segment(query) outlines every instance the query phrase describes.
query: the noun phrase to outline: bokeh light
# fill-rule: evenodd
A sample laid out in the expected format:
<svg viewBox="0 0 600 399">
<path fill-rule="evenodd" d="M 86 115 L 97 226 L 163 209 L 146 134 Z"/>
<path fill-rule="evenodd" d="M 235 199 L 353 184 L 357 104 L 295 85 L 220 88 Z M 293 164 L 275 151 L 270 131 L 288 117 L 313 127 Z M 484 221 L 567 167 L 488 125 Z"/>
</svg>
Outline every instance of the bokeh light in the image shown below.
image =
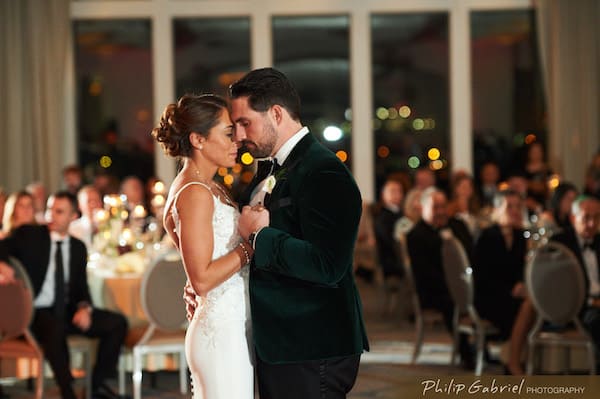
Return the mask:
<svg viewBox="0 0 600 399">
<path fill-rule="evenodd" d="M 248 152 L 246 152 L 242 154 L 241 158 L 241 162 L 246 165 L 250 165 L 253 163 L 254 159 L 252 155 Z"/>
<path fill-rule="evenodd" d="M 343 162 L 346 162 L 348 157 L 347 153 L 345 151 L 341 150 L 340 150 L 336 152 L 336 156 Z"/>
<path fill-rule="evenodd" d="M 100 166 L 104 168 L 109 168 L 112 164 L 112 159 L 110 156 L 104 155 L 106 156 L 102 156 L 99 161 Z"/>
<path fill-rule="evenodd" d="M 411 108 L 405 105 L 399 108 L 399 113 L 400 117 L 404 118 L 408 118 L 411 114 Z"/>
<path fill-rule="evenodd" d="M 389 148 L 387 146 L 381 145 L 383 146 L 379 146 L 377 150 L 377 155 L 381 158 L 386 158 L 389 156 L 390 152 Z"/>
<path fill-rule="evenodd" d="M 327 126 L 323 131 L 323 137 L 328 141 L 332 142 L 340 140 L 342 138 L 343 134 L 342 130 L 339 127 L 335 126 Z"/>
<path fill-rule="evenodd" d="M 434 147 L 428 150 L 428 158 L 433 161 L 438 160 L 441 154 L 440 153 L 439 149 L 438 149 Z"/>
<path fill-rule="evenodd" d="M 407 162 L 409 167 L 413 169 L 415 169 L 419 167 L 420 166 L 420 162 L 419 158 L 415 156 L 410 156 Z"/>
</svg>

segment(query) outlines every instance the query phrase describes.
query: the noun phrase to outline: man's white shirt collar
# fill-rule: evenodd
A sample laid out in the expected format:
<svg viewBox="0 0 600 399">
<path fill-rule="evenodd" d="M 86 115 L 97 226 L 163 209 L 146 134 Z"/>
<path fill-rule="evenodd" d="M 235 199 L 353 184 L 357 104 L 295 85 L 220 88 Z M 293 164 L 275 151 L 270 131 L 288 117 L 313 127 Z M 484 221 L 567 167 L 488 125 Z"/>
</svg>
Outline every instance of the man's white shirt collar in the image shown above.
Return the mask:
<svg viewBox="0 0 600 399">
<path fill-rule="evenodd" d="M 293 149 L 296 145 L 305 135 L 309 133 L 308 127 L 304 126 L 284 143 L 275 155 L 274 157 L 279 165 L 283 164 Z"/>
</svg>

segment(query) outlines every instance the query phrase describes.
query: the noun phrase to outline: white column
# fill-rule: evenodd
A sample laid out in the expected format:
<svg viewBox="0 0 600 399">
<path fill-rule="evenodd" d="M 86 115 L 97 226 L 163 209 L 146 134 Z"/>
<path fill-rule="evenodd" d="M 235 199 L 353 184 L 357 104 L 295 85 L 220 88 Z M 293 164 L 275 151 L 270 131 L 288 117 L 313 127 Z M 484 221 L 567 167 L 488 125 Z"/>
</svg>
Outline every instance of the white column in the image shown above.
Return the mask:
<svg viewBox="0 0 600 399">
<path fill-rule="evenodd" d="M 374 137 L 372 125 L 372 78 L 371 65 L 372 61 L 371 48 L 371 36 L 369 12 L 366 8 L 356 8 L 351 15 L 350 40 L 351 101 L 352 115 L 352 154 L 353 163 L 352 167 L 353 173 L 362 193 L 363 200 L 370 202 L 375 200 L 374 143 Z"/>
<path fill-rule="evenodd" d="M 470 29 L 469 10 L 464 1 L 455 1 L 450 10 L 450 30 L 449 34 L 450 50 L 450 134 L 452 170 L 464 170 L 473 174 L 473 150 L 472 116 L 471 67 L 470 36 Z"/>
<path fill-rule="evenodd" d="M 153 87 L 153 99 L 154 119 L 155 123 L 158 121 L 166 105 L 174 101 L 175 97 L 174 80 L 175 82 L 172 16 L 165 12 L 168 8 L 168 1 L 157 1 L 154 2 L 155 7 L 152 17 L 152 33 Z M 157 177 L 169 185 L 175 177 L 175 163 L 173 159 L 165 155 L 161 147 L 157 144 L 155 147 L 155 169 Z"/>
<path fill-rule="evenodd" d="M 258 5 L 251 14 L 251 22 L 250 26 L 251 32 L 251 65 L 253 69 L 273 66 L 272 51 L 272 26 L 271 15 L 265 1 L 257 0 Z"/>
</svg>

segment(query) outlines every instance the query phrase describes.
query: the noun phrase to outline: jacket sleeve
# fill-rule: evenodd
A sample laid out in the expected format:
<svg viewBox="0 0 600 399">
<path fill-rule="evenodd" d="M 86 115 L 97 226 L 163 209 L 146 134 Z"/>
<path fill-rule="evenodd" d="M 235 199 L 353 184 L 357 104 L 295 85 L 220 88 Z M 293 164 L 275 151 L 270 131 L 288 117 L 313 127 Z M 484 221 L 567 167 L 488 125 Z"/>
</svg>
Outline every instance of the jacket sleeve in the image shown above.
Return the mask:
<svg viewBox="0 0 600 399">
<path fill-rule="evenodd" d="M 257 238 L 254 258 L 256 268 L 298 279 L 327 286 L 335 286 L 352 267 L 353 251 L 362 209 L 360 192 L 348 171 L 341 165 L 333 168 L 319 167 L 306 177 L 297 197 L 301 238 L 296 238 L 284 231 L 271 227 L 263 228 Z"/>
</svg>

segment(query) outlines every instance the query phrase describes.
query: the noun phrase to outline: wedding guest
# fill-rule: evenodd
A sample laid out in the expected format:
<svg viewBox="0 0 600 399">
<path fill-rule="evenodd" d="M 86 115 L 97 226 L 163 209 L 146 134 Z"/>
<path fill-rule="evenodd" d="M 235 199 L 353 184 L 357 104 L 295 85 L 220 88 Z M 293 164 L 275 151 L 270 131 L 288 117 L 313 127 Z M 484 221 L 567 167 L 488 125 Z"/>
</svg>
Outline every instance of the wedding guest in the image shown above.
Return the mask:
<svg viewBox="0 0 600 399">
<path fill-rule="evenodd" d="M 62 180 L 64 189 L 76 196 L 83 183 L 83 172 L 79 166 L 75 165 L 70 165 L 63 168 L 62 173 Z"/>
<path fill-rule="evenodd" d="M 430 187 L 434 187 L 436 184 L 436 177 L 434 173 L 430 168 L 426 167 L 420 167 L 415 172 L 414 179 L 414 183 L 413 187 L 423 191 L 424 190 Z"/>
<path fill-rule="evenodd" d="M 528 197 L 532 199 L 542 207 L 544 207 L 548 198 L 548 181 L 551 174 L 553 173 L 545 158 L 545 152 L 544 147 L 540 141 L 535 141 L 526 147 L 526 157 L 524 167 L 525 176 L 528 181 Z"/>
<path fill-rule="evenodd" d="M 401 260 L 395 248 L 394 230 L 396 222 L 402 215 L 402 206 L 404 191 L 402 184 L 399 181 L 388 178 L 385 182 L 381 190 L 381 197 L 378 211 L 376 213 L 374 225 L 378 260 L 383 273 L 386 303 L 384 306 L 384 314 L 391 314 L 394 310 L 399 288 L 400 280 L 404 276 L 404 271 Z"/>
<path fill-rule="evenodd" d="M 442 232 L 450 232 L 460 241 L 468 255 L 472 254 L 473 241 L 467 227 L 459 220 L 448 217 L 446 195 L 438 189 L 432 187 L 422 192 L 421 198 L 422 218 L 407 235 L 407 245 L 418 296 L 422 307 L 436 309 L 442 313 L 447 330 L 452 333 L 453 329 L 453 322 L 454 304 L 447 287 L 442 262 Z M 461 334 L 459 345 L 459 349 L 463 366 L 468 369 L 472 369 L 474 365 L 473 357 L 467 336 Z"/>
<path fill-rule="evenodd" d="M 473 237 L 477 237 L 479 230 L 477 217 L 479 210 L 479 201 L 476 196 L 473 184 L 473 178 L 468 174 L 462 171 L 457 173 L 452 177 L 451 184 L 451 198 L 448 207 L 449 216 L 454 217 L 462 221 L 468 227 L 469 231 Z"/>
<path fill-rule="evenodd" d="M 372 282 L 375 277 L 377 269 L 377 257 L 376 242 L 373 217 L 373 205 L 366 201 L 362 201 L 362 211 L 359 223 L 357 237 L 353 257 L 353 269 L 356 276 L 363 278 L 368 282 Z"/>
<path fill-rule="evenodd" d="M 590 195 L 600 199 L 600 151 L 593 158 L 586 170 L 585 176 L 584 189 L 584 194 Z"/>
<path fill-rule="evenodd" d="M 45 210 L 47 197 L 46 190 L 45 186 L 40 182 L 34 182 L 27 185 L 26 190 L 28 192 L 32 195 L 33 200 L 33 204 L 35 212 L 35 219 L 36 223 L 41 224 L 45 224 Z"/>
<path fill-rule="evenodd" d="M 74 237 L 79 239 L 85 243 L 88 253 L 92 249 L 93 237 L 96 232 L 94 217 L 95 212 L 103 208 L 103 202 L 97 189 L 92 185 L 86 185 L 81 188 L 77 195 L 78 204 L 81 215 L 78 219 L 74 220 L 69 226 L 69 234 Z"/>
<path fill-rule="evenodd" d="M 575 254 L 584 272 L 586 279 L 587 300 L 580 315 L 583 326 L 587 329 L 595 344 L 597 369 L 600 370 L 600 229 L 600 200 L 590 196 L 582 196 L 573 201 L 571 218 L 572 226 L 553 236 L 551 240 L 564 244 Z"/>
<path fill-rule="evenodd" d="M 578 190 L 572 183 L 566 182 L 561 182 L 555 189 L 551 197 L 549 207 L 540 217 L 541 225 L 548 231 L 547 235 L 551 235 L 572 227 L 571 220 L 571 211 L 572 205 L 578 194 Z"/>
<path fill-rule="evenodd" d="M 127 198 L 127 209 L 132 210 L 138 205 L 142 205 L 146 209 L 145 196 L 145 189 L 141 179 L 136 176 L 128 176 L 121 181 L 120 193 L 125 195 Z"/>
<path fill-rule="evenodd" d="M 93 186 L 97 189 L 100 194 L 102 198 L 106 195 L 114 194 L 118 193 L 119 189 L 119 183 L 117 178 L 113 175 L 104 170 L 100 170 L 95 173 L 93 180 Z"/>
<path fill-rule="evenodd" d="M 397 241 L 401 235 L 406 235 L 421 218 L 421 197 L 422 191 L 413 187 L 406 195 L 403 206 L 403 216 L 396 222 L 394 230 L 394 236 Z"/>
<path fill-rule="evenodd" d="M 4 211 L 2 223 L 2 230 L 0 233 L 0 239 L 4 238 L 11 234 L 15 229 L 22 225 L 31 224 L 36 224 L 34 212 L 33 199 L 32 195 L 25 191 L 20 191 L 10 195 L 8 198 L 4 207 Z"/>
<path fill-rule="evenodd" d="M 127 329 L 127 321 L 123 315 L 92 307 L 86 274 L 87 252 L 83 243 L 79 240 L 68 235 L 69 224 L 78 217 L 76 198 L 65 190 L 51 196 L 48 200 L 48 224 L 39 226 L 25 225 L 18 228 L 7 238 L 0 242 L 0 261 L 6 262 L 9 256 L 14 256 L 22 263 L 32 283 L 33 289 L 35 313 L 31 326 L 31 330 L 40 345 L 51 368 L 63 399 L 75 399 L 69 363 L 69 353 L 66 339 L 68 335 L 76 334 L 99 339 L 97 356 L 92 376 L 92 397 L 117 398 L 104 381 L 116 375 L 116 366 Z"/>
<path fill-rule="evenodd" d="M 600 371 L 600 354 L 598 350 L 600 346 L 600 246 L 600 201 L 590 196 L 583 195 L 577 198 L 573 203 L 570 217 L 572 226 L 551 237 L 551 241 L 555 241 L 564 245 L 575 254 L 584 273 L 587 293 L 587 299 L 579 316 L 583 325 L 589 332 L 596 346 L 596 368 Z M 510 339 L 510 356 L 507 371 L 514 375 L 522 375 L 524 372 L 521 360 L 528 334 L 534 323 L 536 316 L 535 308 L 531 300 L 527 296 L 523 302 L 513 326 Z"/>
<path fill-rule="evenodd" d="M 509 189 L 498 194 L 494 214 L 495 224 L 483 230 L 474 247 L 473 275 L 475 284 L 475 305 L 481 317 L 490 321 L 500 332 L 500 339 L 507 339 L 510 335 L 512 327 L 525 293 L 525 289 L 523 281 L 524 268 L 527 246 L 522 223 L 523 200 L 519 194 Z"/>
<path fill-rule="evenodd" d="M 500 178 L 500 170 L 497 164 L 491 160 L 483 164 L 479 173 L 479 179 L 478 192 L 482 207 L 488 207 L 493 208 L 494 204 L 494 199 L 498 191 L 498 185 Z"/>
</svg>

